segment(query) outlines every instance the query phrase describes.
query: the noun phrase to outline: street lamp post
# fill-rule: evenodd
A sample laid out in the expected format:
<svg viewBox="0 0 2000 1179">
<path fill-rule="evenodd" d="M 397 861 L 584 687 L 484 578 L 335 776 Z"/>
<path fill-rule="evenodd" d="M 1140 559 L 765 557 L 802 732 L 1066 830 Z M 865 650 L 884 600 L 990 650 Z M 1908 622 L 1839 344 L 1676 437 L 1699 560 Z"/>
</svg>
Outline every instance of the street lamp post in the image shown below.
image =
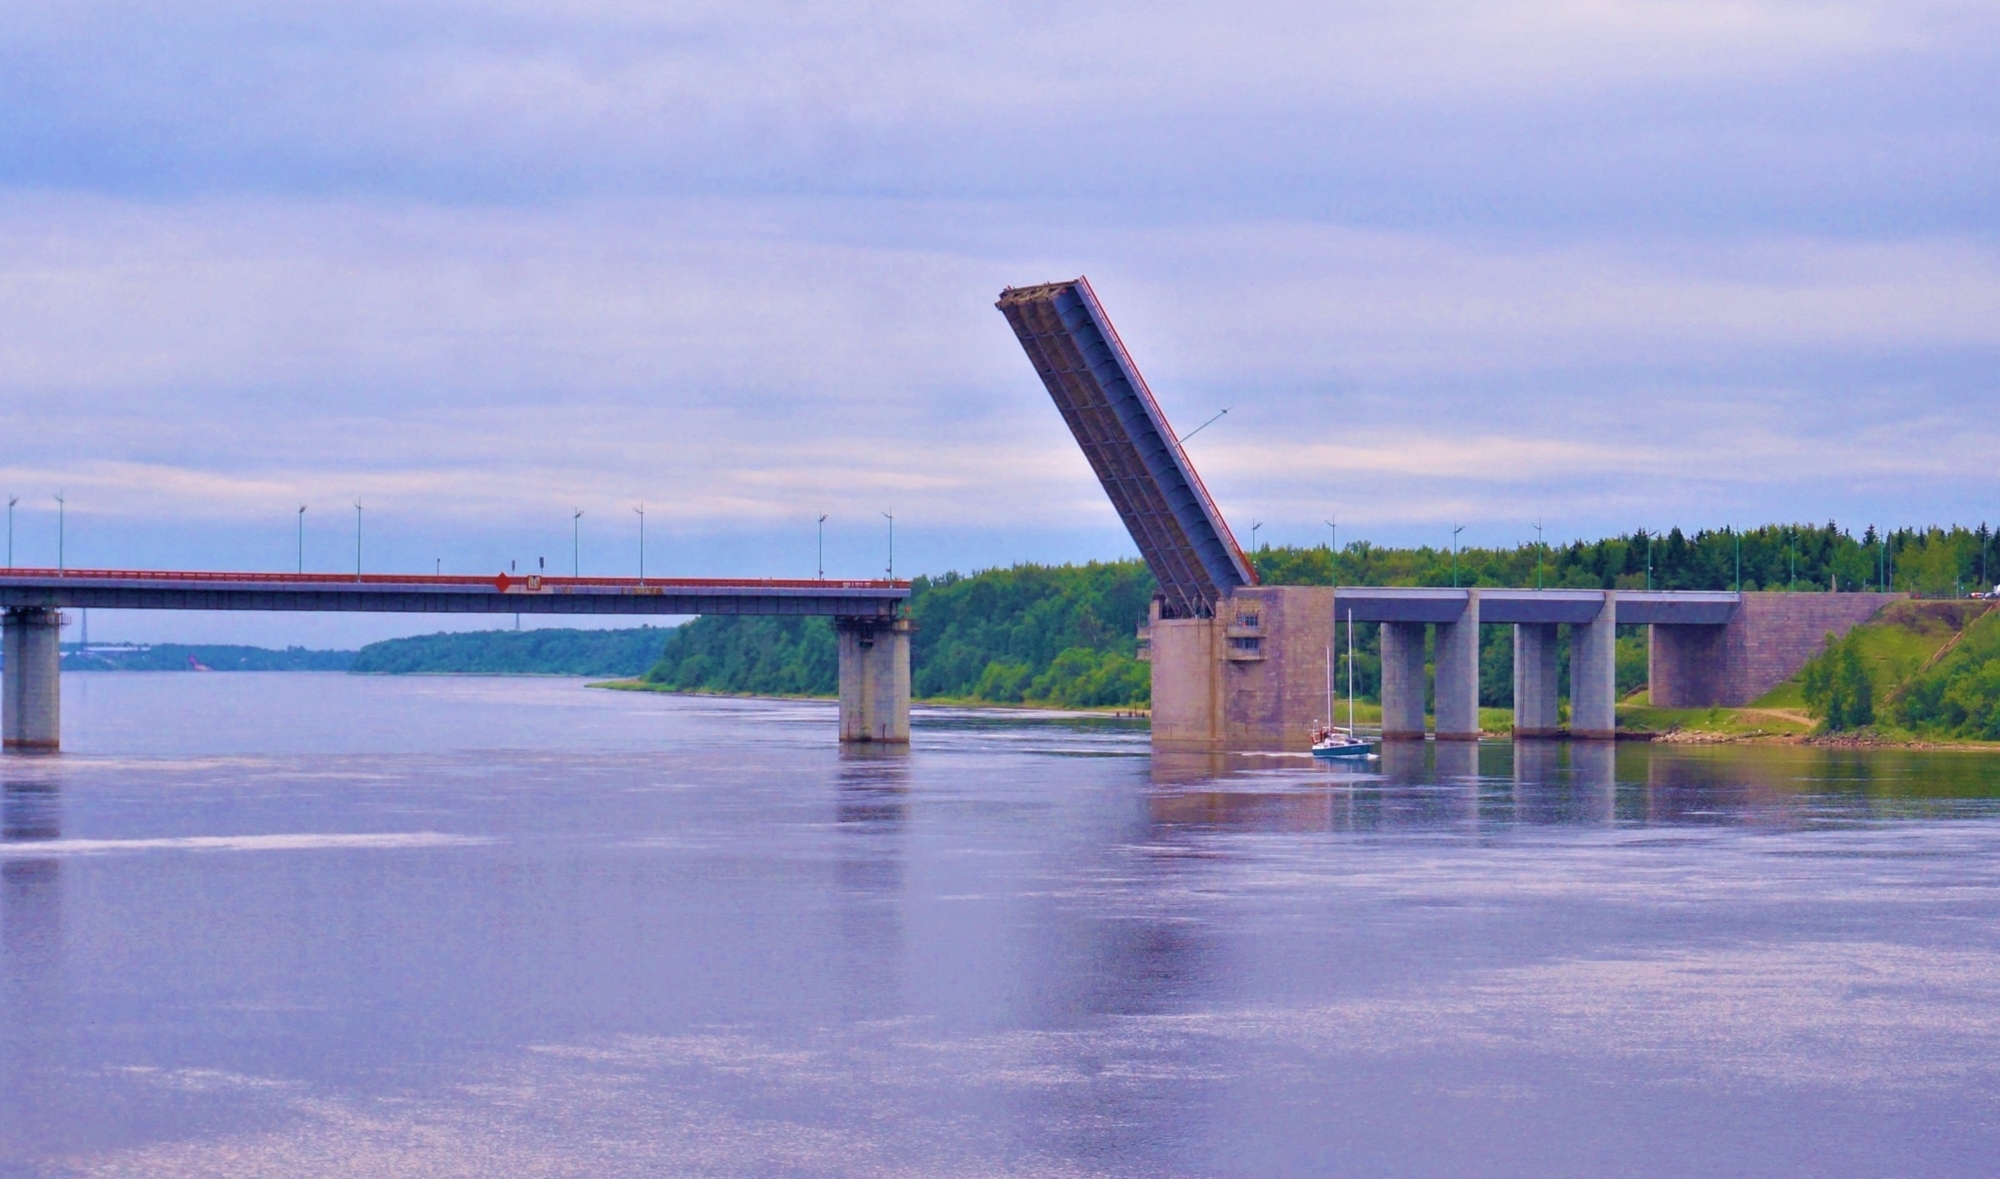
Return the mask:
<svg viewBox="0 0 2000 1179">
<path fill-rule="evenodd" d="M 66 503 L 64 495 L 59 492 L 53 496 L 58 505 L 59 524 L 58 533 L 58 576 L 64 576 L 66 571 L 65 538 L 65 515 Z"/>
<path fill-rule="evenodd" d="M 1653 553 L 1654 535 L 1652 530 L 1648 530 L 1647 535 L 1648 544 L 1647 553 L 1647 589 L 1650 593 L 1653 588 Z"/>
<path fill-rule="evenodd" d="M 1458 538 L 1464 529 L 1465 525 L 1454 525 L 1452 531 L 1452 585 L 1455 589 L 1458 585 Z"/>
<path fill-rule="evenodd" d="M 1537 533 L 1537 589 L 1541 590 L 1543 586 L 1543 557 L 1544 553 L 1543 534 L 1543 523 L 1538 520 L 1534 526 Z"/>
<path fill-rule="evenodd" d="M 308 506 L 302 503 L 297 510 L 297 571 L 301 576 L 303 572 L 303 518 Z"/>
<path fill-rule="evenodd" d="M 820 513 L 817 518 L 817 562 L 816 567 L 818 580 L 824 581 L 824 525 L 828 518 L 828 514 Z"/>
<path fill-rule="evenodd" d="M 580 519 L 583 513 L 579 507 L 573 511 L 573 577 L 580 577 Z"/>
<path fill-rule="evenodd" d="M 1256 553 L 1258 546 L 1257 539 L 1257 535 L 1262 526 L 1261 522 L 1253 520 L 1251 528 L 1252 534 L 1252 555 Z"/>
<path fill-rule="evenodd" d="M 639 541 L 638 545 L 639 565 L 639 582 L 643 585 L 645 578 L 645 508 L 643 502 L 633 508 L 639 519 Z"/>
<path fill-rule="evenodd" d="M 362 579 L 362 519 L 363 505 L 358 499 L 353 505 L 356 512 L 356 576 L 358 582 Z"/>
<path fill-rule="evenodd" d="M 10 570 L 14 567 L 14 510 L 18 502 L 18 497 L 10 495 L 8 501 L 7 565 Z"/>
<path fill-rule="evenodd" d="M 882 512 L 888 522 L 888 558 L 887 575 L 889 580 L 894 581 L 894 517 L 892 512 Z"/>
<path fill-rule="evenodd" d="M 1338 561 L 1337 524 L 1335 519 L 1329 519 L 1325 521 L 1331 532 L 1330 554 L 1332 569 L 1332 583 L 1337 589 L 1338 583 Z"/>
</svg>

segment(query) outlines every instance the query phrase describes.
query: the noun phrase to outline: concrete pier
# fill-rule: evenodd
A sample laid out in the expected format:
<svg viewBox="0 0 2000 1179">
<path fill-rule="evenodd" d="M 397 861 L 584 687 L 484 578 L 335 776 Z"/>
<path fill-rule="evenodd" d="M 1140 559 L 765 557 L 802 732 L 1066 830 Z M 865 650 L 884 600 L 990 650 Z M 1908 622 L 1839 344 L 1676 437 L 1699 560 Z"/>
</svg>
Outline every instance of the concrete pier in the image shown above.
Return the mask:
<svg viewBox="0 0 2000 1179">
<path fill-rule="evenodd" d="M 1558 628 L 1554 623 L 1526 623 L 1514 625 L 1514 737 L 1518 740 L 1556 737 L 1560 726 L 1558 692 L 1559 685 Z"/>
<path fill-rule="evenodd" d="M 1617 613 L 1615 592 L 1605 592 L 1602 607 L 1591 621 L 1573 625 L 1571 633 L 1571 737 L 1578 739 L 1616 739 L 1616 670 L 1615 647 Z"/>
<path fill-rule="evenodd" d="M 61 618 L 59 610 L 29 607 L 7 609 L 0 625 L 0 657 L 4 657 L 4 684 L 0 684 L 0 739 L 7 750 L 53 752 L 60 747 L 60 666 L 59 641 Z"/>
<path fill-rule="evenodd" d="M 1425 624 L 1410 622 L 1383 622 L 1380 633 L 1381 673 L 1382 736 L 1384 740 L 1421 740 L 1425 735 L 1426 690 L 1425 645 Z"/>
<path fill-rule="evenodd" d="M 1480 609 L 1479 592 L 1469 590 L 1463 612 L 1456 621 L 1436 625 L 1434 706 L 1436 739 L 1440 741 L 1477 741 L 1480 735 L 1478 700 L 1480 669 Z"/>
<path fill-rule="evenodd" d="M 911 692 L 910 625 L 907 619 L 845 618 L 835 619 L 838 643 L 839 707 L 840 739 L 842 743 L 908 744 L 910 737 L 909 717 Z"/>
</svg>

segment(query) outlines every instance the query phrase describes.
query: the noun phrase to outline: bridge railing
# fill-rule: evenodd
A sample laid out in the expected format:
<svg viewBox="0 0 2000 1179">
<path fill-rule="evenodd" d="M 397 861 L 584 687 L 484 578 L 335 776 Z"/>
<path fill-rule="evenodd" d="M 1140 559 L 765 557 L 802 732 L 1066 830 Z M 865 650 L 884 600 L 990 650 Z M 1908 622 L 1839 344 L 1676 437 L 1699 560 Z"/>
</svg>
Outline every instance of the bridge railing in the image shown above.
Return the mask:
<svg viewBox="0 0 2000 1179">
<path fill-rule="evenodd" d="M 16 567 L 0 570 L 0 581 L 119 581 L 164 584 L 251 584 L 274 587 L 291 585 L 308 588 L 372 585 L 450 589 L 495 588 L 504 592 L 533 582 L 541 588 L 617 589 L 634 587 L 684 589 L 762 588 L 800 590 L 908 590 L 909 580 L 860 580 L 764 578 L 574 577 L 503 572 L 495 575 L 463 575 L 370 573 L 360 574 L 29 568 Z"/>
</svg>

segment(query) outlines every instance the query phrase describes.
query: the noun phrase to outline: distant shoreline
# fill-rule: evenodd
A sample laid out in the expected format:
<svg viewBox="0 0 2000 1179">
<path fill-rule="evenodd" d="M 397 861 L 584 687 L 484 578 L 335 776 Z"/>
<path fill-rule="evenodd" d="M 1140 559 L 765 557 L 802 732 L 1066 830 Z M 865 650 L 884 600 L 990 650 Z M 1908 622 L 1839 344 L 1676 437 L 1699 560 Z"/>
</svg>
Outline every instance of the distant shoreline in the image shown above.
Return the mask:
<svg viewBox="0 0 2000 1179">
<path fill-rule="evenodd" d="M 1150 710 L 1124 706 L 1078 707 L 1022 702 L 1000 702 L 954 697 L 912 698 L 913 706 L 941 707 L 1069 714 L 1120 719 L 1150 719 Z M 745 693 L 675 688 L 650 683 L 640 678 L 592 682 L 585 686 L 617 691 L 649 692 L 663 694 L 731 699 L 752 699 L 835 702 L 839 698 L 833 695 L 803 694 Z"/>
</svg>

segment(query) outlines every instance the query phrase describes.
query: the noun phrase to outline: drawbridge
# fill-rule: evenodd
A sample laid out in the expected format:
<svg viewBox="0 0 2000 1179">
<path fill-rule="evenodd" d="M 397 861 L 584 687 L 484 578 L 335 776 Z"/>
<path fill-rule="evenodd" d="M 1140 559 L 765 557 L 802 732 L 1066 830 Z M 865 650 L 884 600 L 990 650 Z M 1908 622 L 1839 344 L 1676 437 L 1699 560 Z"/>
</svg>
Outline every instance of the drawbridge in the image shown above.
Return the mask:
<svg viewBox="0 0 2000 1179">
<path fill-rule="evenodd" d="M 1163 618 L 1208 618 L 1234 589 L 1258 582 L 1255 574 L 1085 278 L 1004 290 L 996 305 L 1008 321 L 1158 583 Z"/>
</svg>

